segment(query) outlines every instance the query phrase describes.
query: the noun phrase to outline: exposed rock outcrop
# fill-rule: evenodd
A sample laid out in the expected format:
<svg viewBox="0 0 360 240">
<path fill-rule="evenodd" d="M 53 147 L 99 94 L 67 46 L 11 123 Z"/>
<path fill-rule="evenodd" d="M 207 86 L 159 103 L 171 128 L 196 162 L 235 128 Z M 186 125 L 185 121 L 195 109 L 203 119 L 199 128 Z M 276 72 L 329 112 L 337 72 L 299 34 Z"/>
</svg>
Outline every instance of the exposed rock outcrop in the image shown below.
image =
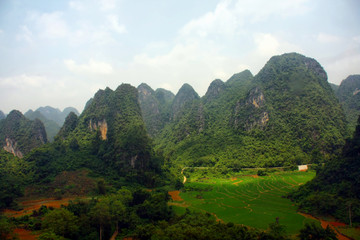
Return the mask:
<svg viewBox="0 0 360 240">
<path fill-rule="evenodd" d="M 107 135 L 108 127 L 107 123 L 105 119 L 101 120 L 103 121 L 94 121 L 90 120 L 89 125 L 90 130 L 99 130 L 101 134 L 101 138 L 102 140 L 106 140 L 107 139 Z"/>
<path fill-rule="evenodd" d="M 15 156 L 20 157 L 18 158 L 23 158 L 23 154 L 22 153 L 18 148 L 17 143 L 9 138 L 6 138 L 5 141 L 6 141 L 6 145 L 2 148 L 6 151 L 13 154 Z"/>
</svg>

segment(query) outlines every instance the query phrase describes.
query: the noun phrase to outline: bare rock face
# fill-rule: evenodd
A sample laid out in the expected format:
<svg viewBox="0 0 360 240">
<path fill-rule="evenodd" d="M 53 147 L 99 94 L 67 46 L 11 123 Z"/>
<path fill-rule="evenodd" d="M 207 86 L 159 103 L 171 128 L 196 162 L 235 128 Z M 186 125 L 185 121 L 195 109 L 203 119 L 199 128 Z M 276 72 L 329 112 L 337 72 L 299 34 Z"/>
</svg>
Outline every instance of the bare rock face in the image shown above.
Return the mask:
<svg viewBox="0 0 360 240">
<path fill-rule="evenodd" d="M 108 127 L 107 123 L 105 119 L 101 120 L 103 121 L 94 121 L 90 120 L 89 125 L 90 130 L 95 130 L 95 131 L 99 129 L 101 136 L 102 141 L 107 139 L 107 135 Z"/>
<path fill-rule="evenodd" d="M 246 102 L 247 105 L 252 104 L 255 108 L 259 108 L 264 106 L 265 100 L 264 94 L 261 91 L 258 87 L 253 88 L 255 89 L 250 90 L 249 96 Z"/>
<path fill-rule="evenodd" d="M 23 155 L 21 151 L 19 150 L 16 142 L 9 138 L 6 138 L 5 141 L 6 141 L 6 145 L 2 148 L 6 151 L 13 154 L 15 156 L 20 157 L 18 158 L 23 158 Z"/>
<path fill-rule="evenodd" d="M 235 114 L 234 124 L 235 128 L 239 128 L 244 130 L 249 131 L 255 128 L 264 129 L 270 119 L 269 114 L 265 106 L 265 97 L 263 93 L 259 87 L 255 87 L 249 91 L 247 98 L 243 101 L 238 101 L 235 107 L 234 116 Z"/>
</svg>

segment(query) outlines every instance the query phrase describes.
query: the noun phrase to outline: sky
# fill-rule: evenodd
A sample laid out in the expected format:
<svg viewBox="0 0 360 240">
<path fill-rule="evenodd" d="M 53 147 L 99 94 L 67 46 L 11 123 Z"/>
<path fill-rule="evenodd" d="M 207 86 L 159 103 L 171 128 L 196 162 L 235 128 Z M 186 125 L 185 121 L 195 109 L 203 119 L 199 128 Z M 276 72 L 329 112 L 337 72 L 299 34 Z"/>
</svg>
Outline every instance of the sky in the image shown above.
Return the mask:
<svg viewBox="0 0 360 240">
<path fill-rule="evenodd" d="M 35 110 L 41 106 L 52 106 L 61 110 L 69 106 L 76 107 L 81 113 L 87 101 L 99 90 L 108 87 L 114 89 L 122 83 L 128 83 L 136 87 L 143 82 L 155 89 L 164 88 L 176 93 L 184 83 L 190 84 L 200 96 L 204 95 L 211 82 L 215 79 L 227 80 L 235 73 L 249 69 L 255 76 L 272 56 L 290 52 L 296 52 L 315 59 L 323 66 L 328 75 L 328 81 L 339 85 L 347 76 L 360 73 L 360 1 L 356 0 L 180 0 L 63 0 L 59 1 L 39 0 L 0 0 L 0 109 L 6 114 L 15 108 L 24 113 L 30 109 Z"/>
</svg>

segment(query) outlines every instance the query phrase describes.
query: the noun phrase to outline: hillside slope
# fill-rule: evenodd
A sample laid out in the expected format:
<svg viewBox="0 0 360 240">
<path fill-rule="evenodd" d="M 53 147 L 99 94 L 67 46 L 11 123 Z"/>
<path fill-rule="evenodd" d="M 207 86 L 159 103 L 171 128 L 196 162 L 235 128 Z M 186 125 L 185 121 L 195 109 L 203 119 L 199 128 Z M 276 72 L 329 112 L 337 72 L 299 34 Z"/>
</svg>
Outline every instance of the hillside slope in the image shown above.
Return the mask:
<svg viewBox="0 0 360 240">
<path fill-rule="evenodd" d="M 336 92 L 336 94 L 344 110 L 346 117 L 347 120 L 349 124 L 349 128 L 352 133 L 355 129 L 356 125 L 358 116 L 360 113 L 360 75 L 351 75 L 341 82 L 340 86 Z"/>
<path fill-rule="evenodd" d="M 73 113 L 69 114 L 63 126 L 56 137 L 54 143 L 38 149 L 27 156 L 27 160 L 35 164 L 34 168 L 39 180 L 49 180 L 54 176 L 63 171 L 74 170 L 82 168 L 87 168 L 119 184 L 126 182 L 145 184 L 149 186 L 157 184 L 158 174 L 160 171 L 161 159 L 153 152 L 151 142 L 146 132 L 138 100 L 138 93 L 137 89 L 127 84 L 122 84 L 114 91 L 108 88 L 104 90 L 99 90 L 82 114 L 78 117 Z"/>
<path fill-rule="evenodd" d="M 272 57 L 263 68 L 255 77 L 248 71 L 236 74 L 224 83 L 220 79 L 212 82 L 205 96 L 200 99 L 194 98 L 186 103 L 186 107 L 177 109 L 176 117 L 169 122 L 155 139 L 157 148 L 163 150 L 165 154 L 173 163 L 188 166 L 225 166 L 234 168 L 254 166 L 273 166 L 292 165 L 326 160 L 339 153 L 344 143 L 344 136 L 346 128 L 345 117 L 336 97 L 328 82 L 326 73 L 316 60 L 294 53 Z"/>
<path fill-rule="evenodd" d="M 52 142 L 54 138 L 59 131 L 60 130 L 60 126 L 55 121 L 47 119 L 47 118 L 42 115 L 40 111 L 35 111 L 29 110 L 23 115 L 27 118 L 31 120 L 39 119 L 44 125 L 47 135 L 49 141 Z"/>
<path fill-rule="evenodd" d="M 22 113 L 16 110 L 13 110 L 8 114 L 6 118 L 0 121 L 0 143 L 1 147 L 17 156 L 21 158 L 28 153 L 33 149 L 39 147 L 47 142 L 47 138 L 45 129 L 43 123 L 37 119 L 33 121 L 29 120 L 24 117 Z"/>
</svg>

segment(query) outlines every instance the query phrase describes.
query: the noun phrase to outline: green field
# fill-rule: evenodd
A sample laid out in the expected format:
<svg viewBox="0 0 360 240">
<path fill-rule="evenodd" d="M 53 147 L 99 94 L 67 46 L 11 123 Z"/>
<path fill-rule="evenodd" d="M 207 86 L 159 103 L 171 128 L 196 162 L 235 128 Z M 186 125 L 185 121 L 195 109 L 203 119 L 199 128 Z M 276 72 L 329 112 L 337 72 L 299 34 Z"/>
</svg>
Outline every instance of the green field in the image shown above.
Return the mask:
<svg viewBox="0 0 360 240">
<path fill-rule="evenodd" d="M 183 201 L 176 204 L 175 210 L 181 212 L 182 210 L 179 206 L 187 207 L 192 210 L 199 210 L 208 212 L 225 222 L 231 222 L 267 230 L 269 223 L 273 223 L 278 216 L 280 224 L 286 225 L 287 234 L 293 234 L 298 232 L 303 226 L 305 222 L 313 221 L 304 217 L 297 213 L 297 209 L 289 199 L 283 197 L 290 191 L 296 188 L 300 185 L 310 180 L 315 176 L 315 172 L 276 172 L 263 177 L 251 176 L 240 176 L 235 179 L 199 179 L 194 182 L 189 182 L 185 184 L 185 189 L 179 194 Z"/>
</svg>

